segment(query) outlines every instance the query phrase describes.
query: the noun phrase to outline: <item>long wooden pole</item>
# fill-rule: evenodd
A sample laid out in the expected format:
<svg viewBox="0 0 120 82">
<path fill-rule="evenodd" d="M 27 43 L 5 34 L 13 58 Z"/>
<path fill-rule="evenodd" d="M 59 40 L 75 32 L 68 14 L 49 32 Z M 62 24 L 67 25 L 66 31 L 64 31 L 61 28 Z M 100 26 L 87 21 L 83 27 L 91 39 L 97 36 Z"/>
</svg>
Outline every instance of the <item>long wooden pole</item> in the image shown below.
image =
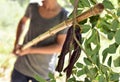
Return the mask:
<svg viewBox="0 0 120 82">
<path fill-rule="evenodd" d="M 71 19 L 66 20 L 59 24 L 55 26 L 46 32 L 40 35 L 34 39 L 23 46 L 22 49 L 23 50 L 32 46 L 33 45 L 34 45 L 43 40 L 49 37 L 54 35 L 58 32 L 62 30 L 71 26 L 72 26 L 73 22 L 73 21 L 72 17 Z M 104 6 L 100 3 L 98 4 L 97 4 L 93 7 L 88 10 L 80 15 L 76 17 L 76 21 L 79 22 L 80 22 L 92 16 L 94 16 L 102 12 L 104 8 Z"/>
</svg>

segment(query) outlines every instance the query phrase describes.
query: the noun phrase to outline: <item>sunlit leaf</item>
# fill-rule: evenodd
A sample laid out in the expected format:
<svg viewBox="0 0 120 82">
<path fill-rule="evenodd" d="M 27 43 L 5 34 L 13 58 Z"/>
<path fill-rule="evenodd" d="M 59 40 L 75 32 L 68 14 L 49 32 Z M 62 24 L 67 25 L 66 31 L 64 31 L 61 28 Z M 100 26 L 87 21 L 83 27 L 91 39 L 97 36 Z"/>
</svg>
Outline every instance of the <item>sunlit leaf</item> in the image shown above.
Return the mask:
<svg viewBox="0 0 120 82">
<path fill-rule="evenodd" d="M 114 7 L 112 3 L 108 0 L 104 0 L 103 3 L 104 7 L 110 9 L 114 9 Z"/>
<path fill-rule="evenodd" d="M 68 82 L 75 82 L 77 80 L 73 77 L 69 79 L 68 78 Z"/>
<path fill-rule="evenodd" d="M 96 30 L 94 29 L 93 28 L 92 33 L 88 40 L 87 41 L 88 44 L 90 44 L 90 43 L 95 41 L 96 39 Z"/>
<path fill-rule="evenodd" d="M 112 56 L 110 56 L 107 63 L 109 67 L 110 66 L 111 67 L 112 60 Z"/>
<path fill-rule="evenodd" d="M 101 65 L 101 70 L 104 74 L 108 73 L 106 72 L 110 70 L 109 69 L 107 66 L 103 65 Z"/>
<path fill-rule="evenodd" d="M 84 58 L 84 61 L 86 65 L 92 65 L 92 63 L 88 58 Z"/>
<path fill-rule="evenodd" d="M 50 82 L 56 82 L 56 80 L 50 80 Z"/>
<path fill-rule="evenodd" d="M 89 31 L 91 27 L 90 25 L 83 25 L 81 26 L 82 28 L 82 33 L 85 33 Z"/>
<path fill-rule="evenodd" d="M 110 14 L 106 14 L 105 16 L 106 20 L 113 19 L 113 18 Z"/>
<path fill-rule="evenodd" d="M 111 24 L 110 28 L 115 31 L 116 31 L 119 26 L 119 21 L 116 19 L 114 19 Z"/>
<path fill-rule="evenodd" d="M 119 81 L 120 74 L 118 73 L 114 73 L 110 75 L 110 80 L 116 82 L 114 81 Z"/>
<path fill-rule="evenodd" d="M 78 68 L 82 68 L 83 66 L 83 64 L 78 62 L 77 61 L 76 65 Z"/>
<path fill-rule="evenodd" d="M 98 80 L 100 80 L 97 82 L 106 82 L 104 75 L 100 75 Z"/>
<path fill-rule="evenodd" d="M 96 76 L 98 72 L 97 68 L 95 66 L 94 68 L 90 68 L 89 75 L 90 73 L 91 78 L 93 78 L 93 80 Z"/>
<path fill-rule="evenodd" d="M 50 79 L 54 79 L 54 74 L 50 72 L 48 75 L 49 75 Z"/>
<path fill-rule="evenodd" d="M 81 0 L 82 4 L 83 2 L 84 7 L 90 7 L 90 4 L 88 0 Z"/>
<path fill-rule="evenodd" d="M 80 69 L 77 73 L 77 75 L 78 77 L 84 74 L 85 74 L 85 72 L 83 68 L 81 71 Z"/>
<path fill-rule="evenodd" d="M 115 53 L 118 46 L 116 43 L 112 43 L 114 44 L 109 45 L 108 52 L 109 53 L 113 54 L 114 53 Z"/>
<path fill-rule="evenodd" d="M 84 8 L 84 5 L 81 0 L 79 0 L 78 7 L 79 8 Z M 75 0 L 73 0 L 73 1 L 74 1 Z"/>
<path fill-rule="evenodd" d="M 92 55 L 92 51 L 91 53 L 92 49 L 90 44 L 88 44 L 88 40 L 85 40 L 84 46 L 85 46 L 86 53 L 90 55 Z"/>
<path fill-rule="evenodd" d="M 109 49 L 108 48 L 104 49 L 104 51 L 102 52 L 102 56 L 103 56 L 102 62 L 105 62 L 106 58 L 108 54 Z"/>
<path fill-rule="evenodd" d="M 120 56 L 116 58 L 113 62 L 115 67 L 120 67 Z"/>
<path fill-rule="evenodd" d="M 115 36 L 115 40 L 117 44 L 120 44 L 120 29 L 116 32 Z"/>
<path fill-rule="evenodd" d="M 111 40 L 112 40 L 115 34 L 116 33 L 112 31 L 108 33 L 108 39 Z"/>
<path fill-rule="evenodd" d="M 41 77 L 37 75 L 34 77 L 38 82 L 48 82 L 46 80 Z"/>
<path fill-rule="evenodd" d="M 93 55 L 97 55 L 100 49 L 99 43 L 97 46 L 96 44 L 96 46 L 93 50 L 92 48 L 92 53 Z"/>
<path fill-rule="evenodd" d="M 117 12 L 117 16 L 120 16 L 120 8 L 118 8 Z"/>
<path fill-rule="evenodd" d="M 99 67 L 100 62 L 99 57 L 99 56 L 100 55 L 96 54 L 91 57 L 91 58 L 95 64 Z"/>
<path fill-rule="evenodd" d="M 73 6 L 74 4 L 74 0 L 70 0 L 70 1 L 72 4 Z"/>
<path fill-rule="evenodd" d="M 91 4 L 95 5 L 96 3 L 96 1 L 94 0 L 90 0 Z"/>
<path fill-rule="evenodd" d="M 109 34 L 107 33 L 111 32 L 110 27 L 110 23 L 105 20 L 106 19 L 101 19 L 100 22 L 97 27 L 100 28 L 101 32 L 106 33 L 104 34 Z"/>
<path fill-rule="evenodd" d="M 97 73 L 97 68 L 96 67 L 92 68 L 90 68 L 87 66 L 86 65 L 84 69 L 86 74 L 90 79 L 94 79 L 96 76 L 98 72 Z"/>
</svg>

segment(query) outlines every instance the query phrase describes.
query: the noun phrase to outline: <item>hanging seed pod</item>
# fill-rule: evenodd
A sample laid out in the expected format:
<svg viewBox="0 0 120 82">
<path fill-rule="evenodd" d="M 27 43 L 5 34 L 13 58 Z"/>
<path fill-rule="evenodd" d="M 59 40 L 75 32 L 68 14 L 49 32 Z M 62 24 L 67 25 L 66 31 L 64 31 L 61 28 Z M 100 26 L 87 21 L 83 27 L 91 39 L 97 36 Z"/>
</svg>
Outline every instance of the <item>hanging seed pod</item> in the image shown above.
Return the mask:
<svg viewBox="0 0 120 82">
<path fill-rule="evenodd" d="M 56 71 L 61 72 L 63 68 L 64 64 L 65 55 L 70 51 L 70 43 L 72 42 L 73 36 L 73 27 L 71 26 L 68 30 L 65 42 L 64 42 L 62 50 L 60 55 L 59 58 L 58 64 L 56 68 Z"/>
<path fill-rule="evenodd" d="M 66 70 L 66 75 L 68 79 L 72 73 L 72 68 L 73 70 L 74 65 L 79 58 L 81 53 L 81 49 L 77 42 L 76 43 L 75 38 L 73 41 L 74 49 L 73 53 L 70 59 L 70 61 L 68 65 L 64 70 L 64 73 Z M 81 36 L 80 29 L 77 25 L 75 28 L 75 36 L 78 41 L 80 41 L 80 45 L 82 43 L 81 38 L 82 40 Z"/>
<path fill-rule="evenodd" d="M 73 53 L 71 57 L 70 62 L 66 70 L 66 75 L 68 79 L 72 73 L 72 68 L 73 70 L 74 65 L 80 56 L 81 50 L 80 52 L 77 48 Z"/>
</svg>

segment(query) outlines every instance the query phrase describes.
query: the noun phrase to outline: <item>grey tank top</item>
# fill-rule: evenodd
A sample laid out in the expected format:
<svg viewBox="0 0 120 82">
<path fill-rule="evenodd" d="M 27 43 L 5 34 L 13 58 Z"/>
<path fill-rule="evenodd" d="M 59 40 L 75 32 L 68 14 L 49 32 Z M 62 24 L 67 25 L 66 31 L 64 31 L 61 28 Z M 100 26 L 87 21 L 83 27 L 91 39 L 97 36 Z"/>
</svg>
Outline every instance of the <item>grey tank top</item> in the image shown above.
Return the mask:
<svg viewBox="0 0 120 82">
<path fill-rule="evenodd" d="M 55 54 L 50 55 L 48 54 L 49 55 L 35 54 L 30 54 L 32 55 L 27 55 L 18 57 L 15 63 L 15 69 L 21 73 L 30 77 L 33 77 L 33 79 L 35 75 L 41 75 L 39 76 L 45 79 L 48 79 L 49 78 L 48 75 L 49 72 L 54 72 L 55 70 L 55 66 L 57 55 Z M 40 16 L 39 11 L 38 13 L 38 9 L 39 5 L 35 3 L 33 4 L 34 3 L 30 4 L 29 4 L 26 10 L 25 16 L 30 18 L 31 19 L 29 28 L 28 32 L 26 36 L 23 44 L 25 44 L 30 41 L 37 37 L 39 35 L 45 32 L 51 28 L 52 27 L 60 23 L 66 19 L 67 19 L 67 12 L 63 7 L 60 13 L 54 17 L 50 19 L 46 19 Z M 37 47 L 46 46 L 52 44 L 54 44 L 56 42 L 56 38 L 58 34 L 63 34 L 67 32 L 67 29 L 65 29 L 61 31 L 57 33 L 57 34 L 46 39 L 31 47 Z"/>
</svg>

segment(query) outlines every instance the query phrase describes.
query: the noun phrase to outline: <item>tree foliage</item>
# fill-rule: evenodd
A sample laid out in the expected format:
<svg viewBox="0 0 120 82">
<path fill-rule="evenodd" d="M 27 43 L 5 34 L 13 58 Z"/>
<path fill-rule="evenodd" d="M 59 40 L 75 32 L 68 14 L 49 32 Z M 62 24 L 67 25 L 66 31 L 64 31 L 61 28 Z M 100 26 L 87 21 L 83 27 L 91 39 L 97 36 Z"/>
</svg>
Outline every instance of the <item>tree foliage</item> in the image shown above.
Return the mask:
<svg viewBox="0 0 120 82">
<path fill-rule="evenodd" d="M 105 8 L 104 12 L 97 16 L 94 16 L 89 18 L 83 23 L 81 24 L 80 22 L 79 24 L 83 30 L 82 33 L 83 35 L 86 34 L 88 35 L 83 36 L 83 44 L 82 44 L 84 48 L 86 53 L 85 52 L 86 57 L 83 57 L 84 64 L 79 61 L 76 64 L 74 69 L 72 69 L 77 71 L 75 72 L 73 72 L 73 76 L 67 81 L 70 82 L 75 82 L 80 81 L 76 79 L 78 79 L 83 75 L 87 75 L 84 77 L 84 81 L 86 82 L 90 81 L 91 82 L 95 81 L 100 82 L 118 82 L 118 81 L 120 77 L 120 72 L 116 72 L 111 68 L 115 68 L 120 66 L 119 63 L 119 56 L 115 59 L 113 61 L 114 55 L 115 57 L 118 52 L 118 54 L 120 53 L 116 50 L 119 50 L 120 38 L 120 18 L 119 13 L 120 13 L 119 9 L 120 3 L 119 1 L 116 1 L 116 4 L 113 4 L 114 1 L 107 0 L 103 0 L 101 3 L 103 4 Z M 88 8 L 96 4 L 97 3 L 99 3 L 99 0 L 79 0 L 78 7 L 78 11 L 84 11 L 86 7 L 87 8 Z M 74 5 L 74 1 L 72 0 L 71 1 Z M 103 46 L 103 42 L 108 44 L 104 44 Z M 107 42 L 110 41 L 112 42 Z M 102 38 L 103 37 L 105 38 Z M 74 80 L 71 80 L 72 79 Z"/>
<path fill-rule="evenodd" d="M 115 69 L 118 67 L 120 67 L 120 58 L 119 54 L 120 36 L 120 0 L 115 0 L 117 1 L 111 0 L 79 0 L 78 6 L 77 9 L 77 15 L 80 14 L 94 5 L 100 2 L 101 3 L 103 4 L 105 8 L 103 13 L 102 13 L 99 15 L 90 17 L 90 18 L 79 23 L 81 29 L 82 29 L 83 41 L 82 45 L 84 50 L 82 54 L 86 55 L 83 58 L 82 56 L 83 61 L 82 63 L 79 59 L 76 63 L 76 64 L 73 69 L 73 72 L 70 78 L 65 81 L 70 82 L 118 82 L 120 77 L 120 70 L 115 71 L 114 69 Z M 55 79 L 57 78 L 51 78 L 51 82 L 56 82 Z M 70 1 L 74 6 L 75 1 L 76 0 L 70 0 Z M 73 14 L 69 16 L 71 17 L 75 14 Z M 54 77 L 53 74 L 52 77 Z M 82 81 L 81 79 L 82 77 Z M 61 73 L 60 74 L 61 76 Z"/>
<path fill-rule="evenodd" d="M 81 29 L 82 29 L 83 41 L 82 45 L 84 50 L 81 54 L 85 55 L 79 59 L 83 59 L 83 62 L 82 60 L 78 60 L 76 63 L 76 65 L 74 65 L 73 72 L 70 78 L 65 81 L 70 82 L 118 82 L 120 77 L 120 70 L 115 71 L 115 69 L 120 67 L 119 44 L 120 46 L 120 0 L 115 0 L 117 1 L 111 0 L 79 0 L 78 6 L 77 9 L 77 15 L 80 14 L 94 5 L 100 2 L 101 3 L 103 4 L 105 8 L 103 12 L 99 15 L 95 16 L 93 16 L 83 21 L 78 23 Z M 51 82 L 56 82 L 55 79 L 57 78 L 51 78 Z M 70 0 L 70 1 L 74 6 L 75 1 L 76 0 Z M 73 17 L 74 14 L 73 14 L 69 16 L 71 17 L 69 18 Z M 82 81 L 81 79 L 82 77 Z M 61 76 L 61 73 L 60 74 Z"/>
<path fill-rule="evenodd" d="M 80 27 L 82 30 L 81 34 L 85 36 L 81 37 L 83 38 L 83 43 L 82 45 L 84 49 L 83 54 L 87 56 L 83 57 L 83 61 L 82 63 L 79 59 L 78 61 L 74 67 L 73 69 L 73 73 L 71 77 L 72 78 L 67 79 L 67 82 L 80 82 L 80 80 L 81 77 L 85 79 L 81 81 L 88 82 L 118 82 L 120 77 L 120 71 L 114 71 L 115 68 L 120 67 L 120 56 L 116 54 L 120 54 L 119 52 L 120 38 L 120 10 L 119 5 L 120 7 L 120 1 L 104 0 L 103 1 L 97 0 L 79 0 L 78 7 L 77 6 L 78 13 L 76 14 L 79 14 L 83 12 L 94 5 L 100 2 L 101 3 L 103 4 L 105 8 L 103 13 L 99 14 L 101 15 L 93 16 L 84 21 L 79 23 Z M 70 1 L 74 6 L 75 1 L 74 0 L 70 0 Z M 71 14 L 73 15 L 69 17 L 71 17 L 75 14 Z M 115 57 L 117 55 L 116 60 Z M 85 75 L 84 77 L 82 76 Z"/>
</svg>

